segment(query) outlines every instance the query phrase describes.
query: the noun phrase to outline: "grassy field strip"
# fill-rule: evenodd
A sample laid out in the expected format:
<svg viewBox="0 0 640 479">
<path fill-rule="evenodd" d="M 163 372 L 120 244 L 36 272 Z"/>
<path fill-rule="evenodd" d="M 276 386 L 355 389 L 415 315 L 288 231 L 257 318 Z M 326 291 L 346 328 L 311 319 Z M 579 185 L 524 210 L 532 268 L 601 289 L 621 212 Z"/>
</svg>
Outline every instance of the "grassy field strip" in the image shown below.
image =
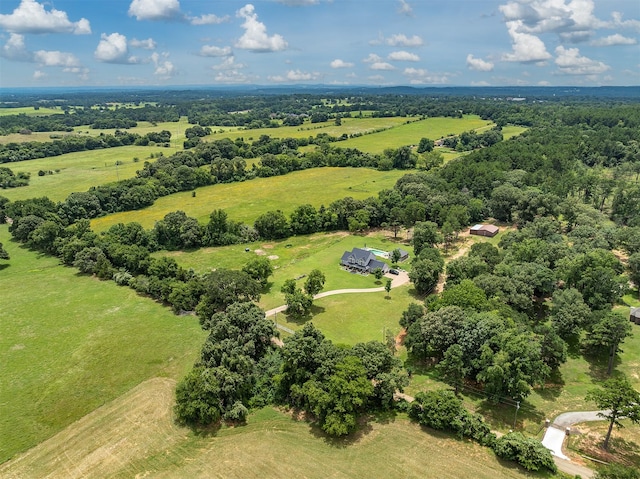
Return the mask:
<svg viewBox="0 0 640 479">
<path fill-rule="evenodd" d="M 166 155 L 174 154 L 176 149 L 155 147 L 129 146 L 122 147 L 70 153 L 54 157 L 3 164 L 16 172 L 27 172 L 31 174 L 30 184 L 24 187 L 1 190 L 0 194 L 14 201 L 46 195 L 53 201 L 62 201 L 72 192 L 87 191 L 90 187 L 133 177 L 150 155 L 162 152 Z M 38 170 L 49 171 L 61 170 L 51 175 L 38 176 Z M 135 157 L 139 158 L 139 162 L 132 161 Z M 117 167 L 115 162 L 122 162 Z"/>
<path fill-rule="evenodd" d="M 195 317 L 177 317 L 168 309 L 110 281 L 102 281 L 78 275 L 74 269 L 59 266 L 57 259 L 36 254 L 10 241 L 6 224 L 0 227 L 0 240 L 12 258 L 8 261 L 0 261 L 0 288 L 3 300 L 0 310 L 0 363 L 2 367 L 0 378 L 0 462 L 39 443 L 106 402 L 119 396 L 144 380 L 155 376 L 181 377 L 194 361 L 205 336 Z"/>
<path fill-rule="evenodd" d="M 305 422 L 292 420 L 289 416 L 268 407 L 250 414 L 246 426 L 231 428 L 224 427 L 213 436 L 193 434 L 190 430 L 176 426 L 171 413 L 175 383 L 168 379 L 152 379 L 141 384 L 117 399 L 90 413 L 55 436 L 0 467 L 0 477 L 96 478 L 167 477 L 249 479 L 302 477 L 309 478 L 358 478 L 369 479 L 374 477 L 431 478 L 449 478 L 472 477 L 481 479 L 524 478 L 529 476 L 516 467 L 499 461 L 488 449 L 419 427 L 399 417 L 389 422 L 373 423 L 356 436 L 338 440 L 328 440 L 316 428 Z"/>
<path fill-rule="evenodd" d="M 222 184 L 199 188 L 195 198 L 190 192 L 183 192 L 158 199 L 152 206 L 141 210 L 112 214 L 92 221 L 92 227 L 97 231 L 107 230 L 111 225 L 121 222 L 137 221 L 149 229 L 169 212 L 180 210 L 204 223 L 214 209 L 222 209 L 226 211 L 230 219 L 251 224 L 260 215 L 267 211 L 281 209 L 287 216 L 299 205 L 309 203 L 317 207 L 323 204 L 328 205 L 335 200 L 349 196 L 359 199 L 376 196 L 380 190 L 393 187 L 398 179 L 408 172 L 396 170 L 385 172 L 364 168 L 348 168 L 326 167 L 293 172 L 286 175 L 268 178 L 257 178 L 253 180 L 238 183 Z"/>
<path fill-rule="evenodd" d="M 22 114 L 28 116 L 47 116 L 53 114 L 60 114 L 64 111 L 60 108 L 54 108 L 42 107 L 37 109 L 37 110 L 33 107 L 17 107 L 15 108 L 0 108 L 0 116 L 20 115 Z"/>
<path fill-rule="evenodd" d="M 127 132 L 138 134 L 142 136 L 152 132 L 158 132 L 166 130 L 171 132 L 171 147 L 179 146 L 182 150 L 182 144 L 185 138 L 185 130 L 193 125 L 189 124 L 187 118 L 183 116 L 176 122 L 163 122 L 153 123 L 146 121 L 138 121 L 136 127 L 120 129 Z M 103 133 L 113 135 L 117 129 L 113 128 L 109 129 L 94 129 L 86 125 L 73 128 L 75 132 L 94 136 L 98 136 Z"/>
<path fill-rule="evenodd" d="M 395 148 L 405 145 L 417 145 L 422 137 L 426 137 L 435 140 L 439 138 L 485 127 L 487 128 L 493 125 L 492 121 L 482 120 L 478 115 L 464 115 L 463 119 L 451 118 L 430 118 L 402 125 L 392 129 L 339 142 L 339 146 L 346 148 L 355 148 L 367 153 L 381 153 L 387 148 Z"/>
</svg>

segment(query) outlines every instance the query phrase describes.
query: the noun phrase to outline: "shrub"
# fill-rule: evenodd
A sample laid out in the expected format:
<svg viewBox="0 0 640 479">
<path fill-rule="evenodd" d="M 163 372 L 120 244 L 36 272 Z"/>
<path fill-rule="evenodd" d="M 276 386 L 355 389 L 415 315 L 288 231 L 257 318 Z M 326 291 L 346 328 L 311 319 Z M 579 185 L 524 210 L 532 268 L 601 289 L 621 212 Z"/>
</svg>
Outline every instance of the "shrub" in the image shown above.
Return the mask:
<svg viewBox="0 0 640 479">
<path fill-rule="evenodd" d="M 554 473 L 557 472 L 557 467 L 553 459 L 550 451 L 543 446 L 541 442 L 535 439 L 525 437 L 524 434 L 512 432 L 496 440 L 494 446 L 494 450 L 497 456 L 504 459 L 514 461 L 521 465 L 525 469 L 531 471 L 536 471 L 545 468 Z"/>
</svg>

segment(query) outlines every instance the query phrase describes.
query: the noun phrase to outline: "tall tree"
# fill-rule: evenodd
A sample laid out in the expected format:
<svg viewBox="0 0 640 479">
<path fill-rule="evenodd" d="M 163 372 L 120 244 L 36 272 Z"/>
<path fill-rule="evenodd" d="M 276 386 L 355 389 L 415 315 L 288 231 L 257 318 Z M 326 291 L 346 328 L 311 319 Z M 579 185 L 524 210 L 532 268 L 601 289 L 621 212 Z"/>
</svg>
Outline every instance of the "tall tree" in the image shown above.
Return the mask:
<svg viewBox="0 0 640 479">
<path fill-rule="evenodd" d="M 8 253 L 4 248 L 2 243 L 0 243 L 0 259 L 4 259 L 6 260 L 10 259 L 10 257 Z"/>
<path fill-rule="evenodd" d="M 609 421 L 609 428 L 603 444 L 604 449 L 608 451 L 610 439 L 614 424 L 622 429 L 621 419 L 629 419 L 635 424 L 640 423 L 640 392 L 634 389 L 626 377 L 620 377 L 605 381 L 601 389 L 596 389 L 589 391 L 586 399 L 596 402 L 597 407 L 606 411 L 597 415 Z"/>
<path fill-rule="evenodd" d="M 325 280 L 325 276 L 323 272 L 317 269 L 315 269 L 310 272 L 305 281 L 304 288 L 305 292 L 312 298 L 322 290 L 324 286 Z"/>
<path fill-rule="evenodd" d="M 604 352 L 608 352 L 608 365 L 607 374 L 611 375 L 616 354 L 620 350 L 619 346 L 623 343 L 626 337 L 630 335 L 632 331 L 631 324 L 628 319 L 612 311 L 610 311 L 595 323 L 582 342 L 584 348 L 597 354 Z"/>
</svg>

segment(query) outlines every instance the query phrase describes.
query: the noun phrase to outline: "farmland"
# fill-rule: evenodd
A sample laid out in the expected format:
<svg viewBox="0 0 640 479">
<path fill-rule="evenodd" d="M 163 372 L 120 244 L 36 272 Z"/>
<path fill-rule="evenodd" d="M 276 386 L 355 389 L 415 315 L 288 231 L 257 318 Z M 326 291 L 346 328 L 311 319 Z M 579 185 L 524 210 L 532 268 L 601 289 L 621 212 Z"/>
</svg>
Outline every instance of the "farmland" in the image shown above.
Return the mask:
<svg viewBox="0 0 640 479">
<path fill-rule="evenodd" d="M 396 170 L 384 172 L 363 168 L 342 168 L 326 167 L 293 172 L 283 176 L 256 179 L 239 183 L 221 184 L 199 188 L 195 197 L 189 192 L 183 192 L 159 199 L 150 207 L 136 211 L 117 213 L 92 220 L 94 230 L 103 231 L 115 223 L 137 221 L 146 228 L 152 228 L 155 222 L 161 219 L 169 212 L 180 210 L 204 223 L 213 209 L 222 209 L 226 211 L 230 219 L 250 223 L 258 216 L 268 211 L 280 209 L 286 214 L 291 213 L 296 206 L 308 203 L 316 207 L 327 205 L 333 201 L 348 196 L 358 199 L 364 199 L 370 196 L 376 196 L 380 190 L 393 187 L 395 183 L 405 172 Z"/>
<path fill-rule="evenodd" d="M 338 440 L 326 440 L 319 429 L 304 421 L 294 421 L 288 414 L 269 407 L 252 413 L 246 426 L 232 428 L 224 427 L 213 434 L 196 435 L 189 430 L 175 425 L 171 410 L 175 383 L 168 379 L 155 379 L 141 384 L 119 398 L 106 404 L 15 460 L 0 466 L 0 475 L 11 477 L 134 477 L 141 476 L 164 477 L 286 478 L 293 477 L 324 478 L 330 470 L 331 477 L 342 478 L 401 477 L 410 478 L 454 478 L 472 476 L 481 479 L 512 479 L 530 477 L 518 468 L 507 466 L 486 449 L 434 431 L 427 432 L 404 418 L 372 422 L 356 435 Z"/>
<path fill-rule="evenodd" d="M 118 397 L 142 381 L 152 377 L 180 378 L 191 365 L 204 336 L 194 317 L 179 318 L 162 306 L 138 295 L 133 290 L 77 274 L 76 270 L 60 266 L 56 258 L 41 256 L 10 241 L 6 224 L 0 227 L 0 240 L 11 256 L 11 261 L 0 265 L 0 285 L 4 303 L 0 311 L 0 362 L 4 367 L 0 380 L 0 462 L 39 443 L 103 404 Z"/>
</svg>

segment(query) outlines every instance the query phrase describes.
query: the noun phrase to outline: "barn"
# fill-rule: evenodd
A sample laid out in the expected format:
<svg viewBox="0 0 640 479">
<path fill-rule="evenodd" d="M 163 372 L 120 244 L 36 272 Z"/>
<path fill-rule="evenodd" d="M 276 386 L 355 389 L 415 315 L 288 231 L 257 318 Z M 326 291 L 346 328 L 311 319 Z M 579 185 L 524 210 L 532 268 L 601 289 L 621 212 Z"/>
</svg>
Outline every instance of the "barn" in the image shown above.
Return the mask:
<svg viewBox="0 0 640 479">
<path fill-rule="evenodd" d="M 470 234 L 488 237 L 494 237 L 499 231 L 498 226 L 481 224 L 477 224 L 470 228 Z"/>
</svg>

